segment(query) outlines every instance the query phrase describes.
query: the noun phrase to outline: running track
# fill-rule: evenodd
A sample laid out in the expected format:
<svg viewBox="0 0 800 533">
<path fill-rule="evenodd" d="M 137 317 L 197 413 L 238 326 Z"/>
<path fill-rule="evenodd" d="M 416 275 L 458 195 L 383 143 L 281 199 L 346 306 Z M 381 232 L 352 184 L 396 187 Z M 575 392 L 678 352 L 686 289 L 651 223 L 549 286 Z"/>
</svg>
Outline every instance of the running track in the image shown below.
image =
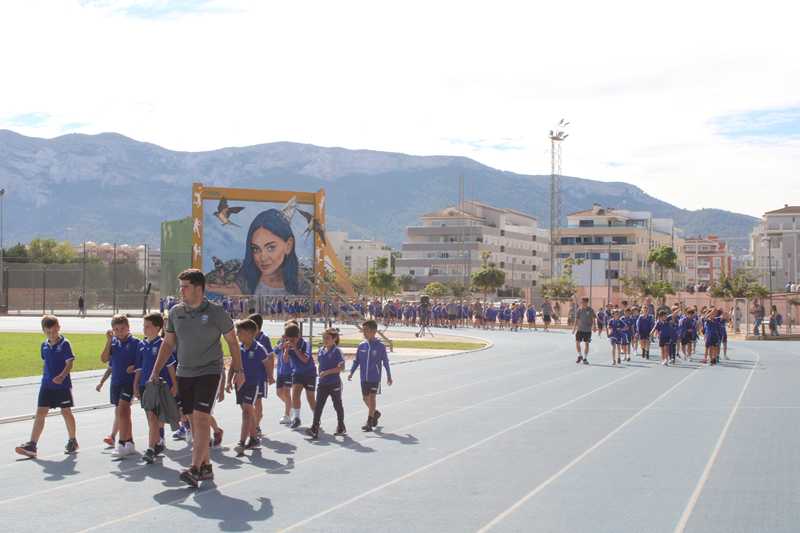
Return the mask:
<svg viewBox="0 0 800 533">
<path fill-rule="evenodd" d="M 65 433 L 60 417 L 48 418 L 37 461 L 17 460 L 12 447 L 28 438 L 31 422 L 0 424 L 0 511 L 7 531 L 260 531 L 522 531 L 633 532 L 714 531 L 725 532 L 800 531 L 800 402 L 797 391 L 797 344 L 774 342 L 731 342 L 730 363 L 713 369 L 690 364 L 667 368 L 637 359 L 623 368 L 610 368 L 607 342 L 594 342 L 590 366 L 575 366 L 572 339 L 564 333 L 469 332 L 490 338 L 495 346 L 485 351 L 395 366 L 395 387 L 385 387 L 379 399 L 383 428 L 372 435 L 359 431 L 365 417 L 356 383 L 345 384 L 345 408 L 350 436 L 344 440 L 324 435 L 317 444 L 277 423 L 280 408 L 271 390 L 263 426 L 269 440 L 261 452 L 238 460 L 231 451 L 238 435 L 239 411 L 229 397 L 215 411 L 226 431 L 224 449 L 214 452 L 216 483 L 193 492 L 177 480 L 178 471 L 188 465 L 189 454 L 184 443 L 171 443 L 162 465 L 142 466 L 137 456 L 114 463 L 101 441 L 113 422 L 111 409 L 77 413 L 80 453 L 74 457 L 62 455 Z M 18 390 L 0 390 L 0 412 L 21 410 Z M 144 446 L 145 417 L 137 405 L 134 421 L 138 447 Z M 76 392 L 76 403 L 96 403 L 96 396 L 85 400 L 86 386 Z M 331 405 L 322 428 L 334 430 Z M 33 410 L 36 388 L 30 387 L 27 400 Z M 311 420 L 304 404 L 304 427 Z"/>
</svg>

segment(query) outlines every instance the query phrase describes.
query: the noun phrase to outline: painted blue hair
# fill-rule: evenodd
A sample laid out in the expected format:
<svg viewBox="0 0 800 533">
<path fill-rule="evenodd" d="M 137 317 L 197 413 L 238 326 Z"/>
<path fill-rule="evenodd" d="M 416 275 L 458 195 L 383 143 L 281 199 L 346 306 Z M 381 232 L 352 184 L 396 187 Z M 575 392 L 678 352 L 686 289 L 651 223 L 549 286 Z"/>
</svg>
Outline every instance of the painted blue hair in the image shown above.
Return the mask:
<svg viewBox="0 0 800 533">
<path fill-rule="evenodd" d="M 287 241 L 291 238 L 295 244 L 290 253 L 286 255 L 280 268 L 285 288 L 289 294 L 298 294 L 299 290 L 298 276 L 299 262 L 295 250 L 296 242 L 290 223 L 281 211 L 276 209 L 268 209 L 258 214 L 253 220 L 249 227 L 245 244 L 245 258 L 237 278 L 240 288 L 250 294 L 254 293 L 261 277 L 261 273 L 254 261 L 251 246 L 251 242 L 254 232 L 261 228 L 266 229 L 281 239 Z"/>
</svg>

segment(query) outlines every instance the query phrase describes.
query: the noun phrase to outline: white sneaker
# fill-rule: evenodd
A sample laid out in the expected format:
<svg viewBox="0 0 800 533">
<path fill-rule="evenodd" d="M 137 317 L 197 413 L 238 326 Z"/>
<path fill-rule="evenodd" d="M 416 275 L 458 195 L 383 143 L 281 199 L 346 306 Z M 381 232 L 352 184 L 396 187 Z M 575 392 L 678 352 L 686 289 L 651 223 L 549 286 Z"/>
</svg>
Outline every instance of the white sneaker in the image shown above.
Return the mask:
<svg viewBox="0 0 800 533">
<path fill-rule="evenodd" d="M 292 421 L 291 420 L 288 416 L 285 415 L 281 417 L 279 421 L 280 424 L 288 424 Z"/>
<path fill-rule="evenodd" d="M 187 430 L 186 433 L 185 440 L 190 446 L 192 443 L 193 439 L 191 430 Z"/>
<path fill-rule="evenodd" d="M 124 457 L 126 448 L 124 444 L 120 443 L 118 443 L 116 448 L 111 453 L 112 457 L 119 458 Z"/>
<path fill-rule="evenodd" d="M 125 444 L 125 454 L 126 456 L 131 455 L 136 453 L 135 444 L 131 441 L 130 441 Z"/>
</svg>

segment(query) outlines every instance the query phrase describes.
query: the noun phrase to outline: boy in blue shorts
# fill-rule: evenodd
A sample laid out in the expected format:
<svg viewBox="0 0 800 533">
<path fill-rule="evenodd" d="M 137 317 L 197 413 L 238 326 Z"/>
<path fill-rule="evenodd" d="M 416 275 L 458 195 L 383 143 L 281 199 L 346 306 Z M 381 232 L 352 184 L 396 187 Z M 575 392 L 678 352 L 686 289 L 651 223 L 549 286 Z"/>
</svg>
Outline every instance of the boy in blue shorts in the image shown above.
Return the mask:
<svg viewBox="0 0 800 533">
<path fill-rule="evenodd" d="M 384 344 L 376 338 L 377 328 L 377 323 L 371 319 L 362 323 L 362 330 L 365 340 L 359 345 L 347 380 L 351 381 L 354 373 L 360 366 L 360 377 L 362 392 L 362 398 L 368 409 L 368 415 L 366 423 L 361 429 L 365 431 L 372 431 L 382 414 L 376 409 L 376 396 L 380 393 L 381 375 L 381 367 L 385 368 L 387 376 L 387 383 L 390 387 L 393 383 L 388 357 Z"/>
<path fill-rule="evenodd" d="M 163 340 L 160 334 L 164 324 L 163 316 L 159 313 L 150 313 L 143 318 L 143 330 L 144 338 L 140 343 L 136 358 L 133 388 L 134 394 L 140 401 L 144 395 L 145 386 L 151 374 Z M 148 447 L 143 457 L 143 461 L 149 464 L 153 464 L 155 460 L 165 449 L 163 438 L 164 426 L 155 412 L 145 410 L 148 426 Z M 174 353 L 167 361 L 159 375 L 167 384 L 173 397 L 177 395 L 176 359 Z"/>
<path fill-rule="evenodd" d="M 259 439 L 262 435 L 260 424 L 263 417 L 263 404 L 262 400 L 267 396 L 267 392 L 268 386 L 274 383 L 273 373 L 269 372 L 266 376 L 266 380 L 260 384 L 258 397 L 256 405 L 256 431 Z M 254 322 L 258 328 L 255 341 L 262 345 L 271 359 L 274 357 L 274 351 L 270 339 L 263 331 L 263 318 L 261 314 L 255 313 L 249 316 L 248 319 Z M 274 359 L 271 365 L 274 366 Z"/>
<path fill-rule="evenodd" d="M 292 370 L 292 388 L 291 392 L 292 406 L 292 421 L 291 428 L 296 429 L 301 426 L 300 414 L 302 393 L 305 389 L 307 401 L 313 413 L 316 406 L 315 395 L 317 375 L 316 365 L 312 356 L 308 351 L 308 346 L 300 335 L 300 330 L 296 323 L 291 323 L 284 329 L 284 346 L 283 355 L 284 363 L 290 363 Z"/>
<path fill-rule="evenodd" d="M 76 424 L 71 409 L 74 405 L 71 389 L 70 373 L 75 357 L 72 351 L 69 341 L 60 334 L 60 325 L 58 319 L 51 315 L 45 315 L 41 322 L 42 329 L 47 338 L 41 345 L 40 354 L 43 361 L 43 374 L 38 396 L 37 407 L 34 423 L 29 441 L 15 448 L 15 453 L 31 458 L 36 458 L 37 452 L 37 444 L 45 426 L 45 420 L 49 410 L 55 408 L 59 408 L 67 428 L 69 439 L 65 447 L 65 454 L 74 454 L 78 449 L 78 444 L 76 438 Z"/>
<path fill-rule="evenodd" d="M 650 360 L 650 335 L 655 325 L 655 320 L 653 316 L 648 313 L 648 309 L 646 305 L 641 305 L 640 314 L 636 319 L 635 328 L 640 343 L 642 358 Z"/>
<path fill-rule="evenodd" d="M 293 421 L 290 417 L 292 408 L 291 395 L 292 381 L 291 366 L 288 360 L 284 359 L 285 343 L 285 338 L 282 337 L 281 341 L 276 347 L 275 351 L 277 371 L 276 382 L 276 395 L 284 402 L 284 414 L 278 422 L 282 424 L 289 424 Z"/>
<path fill-rule="evenodd" d="M 658 335 L 661 358 L 661 364 L 668 367 L 670 354 L 670 344 L 672 341 L 674 334 L 674 329 L 672 324 L 668 317 L 668 313 L 662 310 L 658 312 L 656 323 L 651 334 L 656 334 Z"/>
<path fill-rule="evenodd" d="M 112 329 L 106 332 L 107 340 L 101 355 L 102 363 L 110 363 L 112 372 L 110 394 L 110 401 L 115 407 L 115 418 L 119 434 L 119 441 L 116 449 L 112 453 L 113 457 L 121 458 L 135 453 L 135 449 L 132 431 L 132 422 L 130 405 L 133 399 L 133 383 L 136 364 L 136 360 L 140 345 L 140 341 L 131 335 L 128 318 L 123 315 L 115 315 L 111 322 Z"/>
<path fill-rule="evenodd" d="M 608 331 L 608 337 L 611 343 L 612 349 L 612 367 L 621 364 L 622 347 L 625 341 L 625 331 L 627 327 L 626 323 L 620 319 L 619 311 L 615 309 L 612 314 L 612 319 L 607 323 Z"/>
<path fill-rule="evenodd" d="M 260 447 L 260 440 L 257 434 L 257 422 L 255 406 L 259 397 L 259 390 L 262 385 L 272 373 L 273 360 L 263 346 L 255 340 L 258 330 L 257 324 L 249 319 L 236 322 L 236 330 L 240 343 L 245 381 L 243 385 L 236 391 L 236 401 L 242 410 L 242 424 L 239 444 L 234 448 L 238 457 L 243 456 L 246 449 L 256 449 Z M 233 373 L 229 373 L 226 389 L 229 394 L 233 389 Z"/>
</svg>

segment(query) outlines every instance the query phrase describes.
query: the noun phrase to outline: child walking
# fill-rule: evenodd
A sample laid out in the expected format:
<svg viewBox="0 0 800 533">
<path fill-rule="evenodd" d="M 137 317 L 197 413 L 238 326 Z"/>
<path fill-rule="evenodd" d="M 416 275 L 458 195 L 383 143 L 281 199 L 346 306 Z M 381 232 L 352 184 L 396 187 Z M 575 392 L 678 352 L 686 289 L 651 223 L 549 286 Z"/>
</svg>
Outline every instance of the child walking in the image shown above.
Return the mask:
<svg viewBox="0 0 800 533">
<path fill-rule="evenodd" d="M 338 346 L 340 341 L 339 330 L 331 327 L 323 333 L 323 344 L 318 353 L 318 362 L 319 376 L 313 422 L 307 433 L 314 439 L 318 439 L 321 416 L 328 398 L 331 397 L 337 416 L 337 427 L 335 435 L 345 435 L 344 413 L 342 401 L 342 383 L 340 375 L 344 368 L 345 364 L 343 356 Z"/>
<path fill-rule="evenodd" d="M 65 454 L 71 454 L 76 453 L 79 447 L 76 437 L 76 424 L 71 409 L 74 405 L 71 388 L 70 372 L 75 358 L 68 340 L 60 334 L 60 326 L 57 316 L 47 315 L 42 318 L 41 327 L 47 339 L 40 346 L 40 354 L 43 361 L 43 373 L 38 396 L 37 407 L 34 423 L 29 441 L 15 448 L 15 453 L 31 458 L 37 458 L 37 444 L 43 431 L 47 414 L 50 409 L 59 408 L 67 429 L 69 439 L 65 447 Z"/>
</svg>

